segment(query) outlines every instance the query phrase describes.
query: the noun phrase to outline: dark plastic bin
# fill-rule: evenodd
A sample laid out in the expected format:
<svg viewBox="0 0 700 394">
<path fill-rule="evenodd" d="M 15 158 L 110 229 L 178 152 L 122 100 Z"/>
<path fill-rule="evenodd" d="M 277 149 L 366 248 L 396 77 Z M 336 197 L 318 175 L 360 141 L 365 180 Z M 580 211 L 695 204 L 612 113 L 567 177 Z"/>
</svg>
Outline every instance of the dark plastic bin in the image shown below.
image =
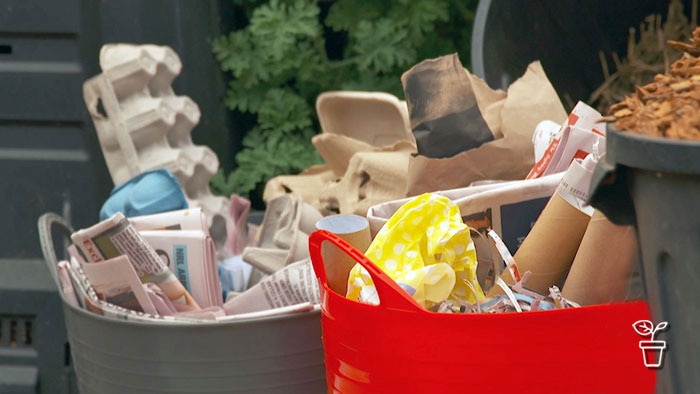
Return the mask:
<svg viewBox="0 0 700 394">
<path fill-rule="evenodd" d="M 0 274 L 0 393 L 27 393 L 76 394 L 77 390 L 70 357 L 60 300 L 56 292 L 56 287 L 42 260 L 5 259 L 2 263 Z"/>
<path fill-rule="evenodd" d="M 227 84 L 210 47 L 211 40 L 224 32 L 224 27 L 233 23 L 233 2 L 223 0 L 129 0 L 107 1 L 83 0 L 3 0 L 0 4 L 0 215 L 0 237 L 4 242 L 0 252 L 0 393 L 29 392 L 43 394 L 76 394 L 75 376 L 72 372 L 60 298 L 42 257 L 37 235 L 36 220 L 44 211 L 61 212 L 76 228 L 96 223 L 100 206 L 113 186 L 103 159 L 95 131 L 83 100 L 82 83 L 98 72 L 99 49 L 103 43 L 120 41 L 169 45 L 180 53 L 186 72 L 174 82 L 174 89 L 196 101 L 202 110 L 202 119 L 193 134 L 195 143 L 209 145 L 217 152 L 223 167 L 231 167 L 233 154 L 241 142 L 222 99 Z"/>
<path fill-rule="evenodd" d="M 619 224 L 635 224 L 639 239 L 645 288 L 654 323 L 668 322 L 668 329 L 659 335 L 659 339 L 665 339 L 667 344 L 666 362 L 659 370 L 658 393 L 675 394 L 694 392 L 700 385 L 700 340 L 697 331 L 700 325 L 700 211 L 698 204 L 700 197 L 700 141 L 683 141 L 649 137 L 627 132 L 618 132 L 609 127 L 606 140 L 606 154 L 597 167 L 593 175 L 591 204 L 602 211 L 612 221 Z"/>
<path fill-rule="evenodd" d="M 598 51 L 604 51 L 610 68 L 614 63 L 610 54 L 615 51 L 622 59 L 626 54 L 630 27 L 638 28 L 646 16 L 652 14 L 667 15 L 669 1 L 647 0 L 579 0 L 575 1 L 547 0 L 479 0 L 472 32 L 471 51 L 471 62 L 473 73 L 482 78 L 493 88 L 505 89 L 524 73 L 529 63 L 539 59 L 547 75 L 567 108 L 572 108 L 578 100 L 588 101 L 592 92 L 605 81 Z M 691 0 L 683 0 L 685 14 L 690 15 Z"/>
</svg>

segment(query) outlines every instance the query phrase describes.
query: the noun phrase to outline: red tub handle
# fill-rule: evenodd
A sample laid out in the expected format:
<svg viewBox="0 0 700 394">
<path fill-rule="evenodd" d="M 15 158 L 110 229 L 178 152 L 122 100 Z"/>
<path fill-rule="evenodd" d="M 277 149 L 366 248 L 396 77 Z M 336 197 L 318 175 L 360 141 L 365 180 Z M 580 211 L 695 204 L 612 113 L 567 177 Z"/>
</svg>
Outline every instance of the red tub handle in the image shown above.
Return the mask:
<svg viewBox="0 0 700 394">
<path fill-rule="evenodd" d="M 363 266 L 368 272 L 372 278 L 380 300 L 378 307 L 388 309 L 395 309 L 409 311 L 426 311 L 416 301 L 389 276 L 372 262 L 365 255 L 343 239 L 332 233 L 325 230 L 317 230 L 310 234 L 309 239 L 309 251 L 312 264 L 316 275 L 320 284 L 324 287 L 326 292 L 334 292 L 328 286 L 325 268 L 321 251 L 321 244 L 325 241 L 331 242 L 350 257 Z"/>
</svg>

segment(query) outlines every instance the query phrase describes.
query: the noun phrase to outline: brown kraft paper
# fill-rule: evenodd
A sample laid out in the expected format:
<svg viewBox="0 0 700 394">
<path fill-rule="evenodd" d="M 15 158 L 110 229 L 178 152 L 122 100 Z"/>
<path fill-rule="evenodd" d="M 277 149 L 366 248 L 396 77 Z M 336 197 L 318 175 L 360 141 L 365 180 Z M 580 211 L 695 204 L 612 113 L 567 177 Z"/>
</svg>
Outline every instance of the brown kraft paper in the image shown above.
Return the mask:
<svg viewBox="0 0 700 394">
<path fill-rule="evenodd" d="M 513 257 L 522 276 L 529 270 L 531 274 L 524 284 L 525 287 L 544 295 L 548 293 L 551 286 L 558 286 L 570 268 L 590 220 L 590 216 L 570 204 L 556 191 L 550 199 L 523 242 Z M 510 286 L 514 283 L 509 270 L 505 269 L 501 274 L 501 278 Z M 494 286 L 486 296 L 491 297 L 504 293 L 499 286 Z"/>
<path fill-rule="evenodd" d="M 562 290 L 562 294 L 565 298 L 583 305 L 592 305 L 624 301 L 627 294 L 629 281 L 637 259 L 637 241 L 633 226 L 619 226 L 610 222 L 600 211 L 595 210 L 591 219 Z"/>
<path fill-rule="evenodd" d="M 546 119 L 562 123 L 567 117 L 567 113 L 540 63 L 536 61 L 531 63 L 522 77 L 512 83 L 506 92 L 493 90 L 484 82 L 464 69 L 469 81 L 479 109 L 486 123 L 496 139 L 448 158 L 437 159 L 419 155 L 410 158 L 406 186 L 406 196 L 412 196 L 427 192 L 452 189 L 467 186 L 475 181 L 487 179 L 508 180 L 524 179 L 534 164 L 534 150 L 532 142 L 532 136 L 537 124 Z"/>
</svg>

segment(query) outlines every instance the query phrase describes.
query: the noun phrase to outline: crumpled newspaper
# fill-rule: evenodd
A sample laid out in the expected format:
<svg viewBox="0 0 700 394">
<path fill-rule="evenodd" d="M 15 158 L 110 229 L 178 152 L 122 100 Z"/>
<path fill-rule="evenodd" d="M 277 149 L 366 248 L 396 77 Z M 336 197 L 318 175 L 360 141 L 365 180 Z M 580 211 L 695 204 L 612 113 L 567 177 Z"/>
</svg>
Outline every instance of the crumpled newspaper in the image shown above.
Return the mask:
<svg viewBox="0 0 700 394">
<path fill-rule="evenodd" d="M 427 308 L 448 299 L 461 303 L 467 302 L 472 304 L 485 298 L 476 275 L 477 262 L 475 246 L 471 238 L 468 226 L 463 223 L 459 209 L 453 202 L 446 197 L 430 193 L 425 193 L 407 202 L 396 211 L 378 233 L 364 254 L 409 293 L 418 303 Z M 347 298 L 362 302 L 375 304 L 379 302 L 373 282 L 369 274 L 360 264 L 356 264 L 349 274 Z"/>
</svg>

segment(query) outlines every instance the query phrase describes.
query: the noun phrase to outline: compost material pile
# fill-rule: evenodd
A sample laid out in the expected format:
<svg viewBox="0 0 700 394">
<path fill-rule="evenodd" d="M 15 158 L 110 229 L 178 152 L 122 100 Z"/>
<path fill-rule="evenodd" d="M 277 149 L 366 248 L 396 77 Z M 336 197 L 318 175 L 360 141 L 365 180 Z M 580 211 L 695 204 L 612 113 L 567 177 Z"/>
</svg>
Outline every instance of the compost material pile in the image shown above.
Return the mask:
<svg viewBox="0 0 700 394">
<path fill-rule="evenodd" d="M 677 139 L 685 139 L 700 140 L 700 28 L 695 28 L 690 39 L 690 44 L 674 41 L 668 41 L 669 46 L 684 52 L 680 59 L 671 64 L 669 72 L 665 74 L 657 74 L 652 83 L 635 87 L 635 93 L 627 96 L 621 101 L 611 106 L 604 120 L 612 122 L 617 130 L 633 132 L 656 137 L 663 137 Z"/>
</svg>

